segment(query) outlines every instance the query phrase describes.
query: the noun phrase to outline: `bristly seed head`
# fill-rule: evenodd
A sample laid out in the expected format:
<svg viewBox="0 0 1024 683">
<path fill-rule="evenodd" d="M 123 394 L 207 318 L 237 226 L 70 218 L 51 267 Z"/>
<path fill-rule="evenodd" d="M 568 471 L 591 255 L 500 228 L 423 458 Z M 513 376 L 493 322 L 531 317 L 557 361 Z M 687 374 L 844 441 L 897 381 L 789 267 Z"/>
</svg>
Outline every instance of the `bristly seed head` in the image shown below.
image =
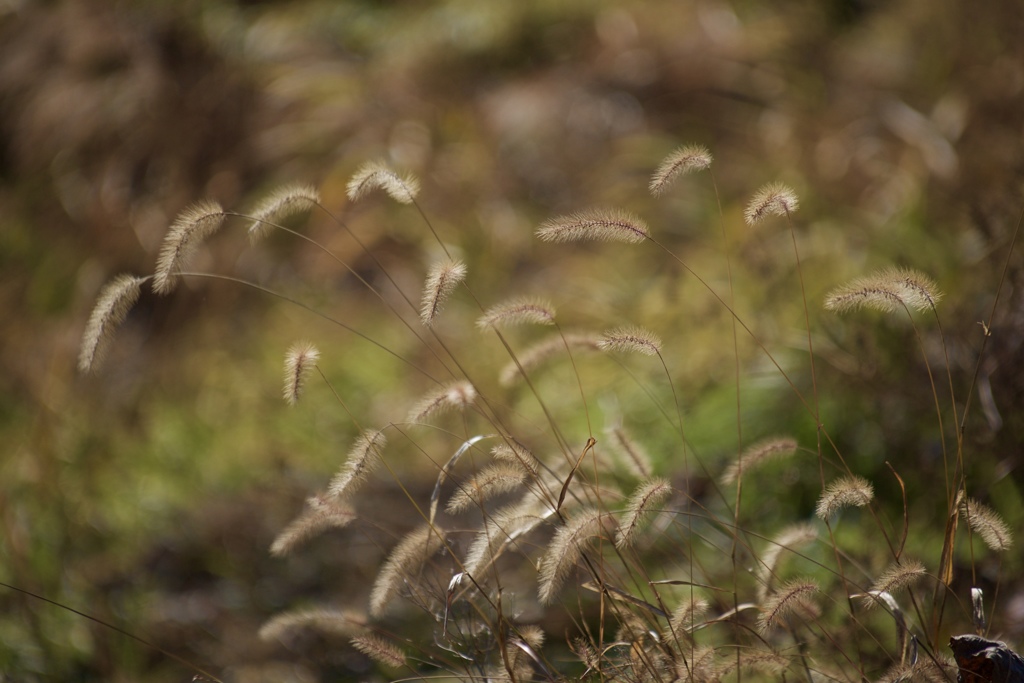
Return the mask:
<svg viewBox="0 0 1024 683">
<path fill-rule="evenodd" d="M 536 233 L 541 240 L 553 242 L 570 242 L 591 240 L 602 241 L 616 241 L 628 243 L 637 243 L 645 241 L 650 236 L 648 227 L 642 220 L 630 213 L 618 210 L 590 210 L 552 219 L 542 224 Z"/>
<path fill-rule="evenodd" d="M 608 351 L 634 352 L 654 356 L 660 353 L 662 343 L 660 338 L 651 332 L 642 328 L 634 326 L 628 326 L 615 329 L 605 333 L 598 343 L 599 348 Z"/>
<path fill-rule="evenodd" d="M 141 286 L 148 278 L 122 274 L 104 286 L 99 295 L 86 327 L 81 344 L 78 365 L 79 370 L 84 373 L 89 372 L 101 362 L 116 329 L 124 320 L 140 296 Z"/>
<path fill-rule="evenodd" d="M 421 306 L 421 319 L 424 325 L 431 326 L 441 311 L 446 301 L 458 284 L 465 280 L 468 271 L 467 267 L 463 262 L 453 259 L 447 259 L 433 265 L 425 283 Z"/>
<path fill-rule="evenodd" d="M 347 186 L 347 194 L 350 201 L 357 201 L 377 189 L 384 191 L 394 200 L 400 203 L 409 204 L 413 202 L 419 190 L 419 181 L 410 174 L 401 177 L 385 163 L 379 160 L 364 163 L 356 172 Z"/>
<path fill-rule="evenodd" d="M 861 308 L 867 308 L 889 313 L 911 309 L 922 311 L 933 309 L 942 297 L 935 284 L 928 276 L 912 269 L 890 268 L 867 277 L 857 279 L 848 284 L 832 290 L 826 297 L 824 307 L 829 310 L 841 313 Z"/>
<path fill-rule="evenodd" d="M 835 480 L 827 485 L 817 504 L 816 515 L 821 519 L 825 520 L 844 507 L 861 507 L 869 504 L 873 497 L 873 486 L 865 479 L 855 475 L 848 475 Z"/>
<path fill-rule="evenodd" d="M 749 203 L 745 211 L 744 216 L 748 225 L 753 225 L 769 215 L 786 216 L 796 212 L 799 207 L 799 200 L 794 191 L 786 185 L 780 182 L 775 182 L 764 186 L 756 193 Z"/>
<path fill-rule="evenodd" d="M 265 237 L 272 225 L 288 217 L 311 209 L 320 204 L 320 198 L 316 189 L 310 185 L 291 184 L 279 188 L 268 195 L 255 206 L 250 216 L 253 220 L 248 229 L 248 233 L 251 241 L 255 242 Z"/>
<path fill-rule="evenodd" d="M 302 392 L 305 380 L 311 370 L 315 367 L 320 355 L 318 349 L 309 342 L 298 342 L 291 347 L 286 354 L 285 365 L 284 387 L 283 394 L 285 401 L 290 405 L 296 404 Z"/>
<path fill-rule="evenodd" d="M 712 156 L 705 146 L 697 145 L 688 145 L 679 148 L 665 158 L 651 178 L 649 188 L 652 195 L 659 196 L 664 192 L 676 177 L 708 168 L 712 162 Z"/>
<path fill-rule="evenodd" d="M 157 262 L 153 282 L 153 291 L 158 294 L 166 294 L 173 290 L 177 279 L 177 273 L 184 269 L 203 241 L 217 231 L 224 222 L 226 215 L 218 202 L 206 200 L 198 202 L 184 210 L 175 220 L 165 237 Z"/>
<path fill-rule="evenodd" d="M 536 299 L 522 298 L 516 298 L 490 307 L 477 321 L 477 327 L 481 329 L 492 327 L 525 324 L 552 325 L 555 321 L 555 312 L 552 306 L 547 302 Z"/>
</svg>

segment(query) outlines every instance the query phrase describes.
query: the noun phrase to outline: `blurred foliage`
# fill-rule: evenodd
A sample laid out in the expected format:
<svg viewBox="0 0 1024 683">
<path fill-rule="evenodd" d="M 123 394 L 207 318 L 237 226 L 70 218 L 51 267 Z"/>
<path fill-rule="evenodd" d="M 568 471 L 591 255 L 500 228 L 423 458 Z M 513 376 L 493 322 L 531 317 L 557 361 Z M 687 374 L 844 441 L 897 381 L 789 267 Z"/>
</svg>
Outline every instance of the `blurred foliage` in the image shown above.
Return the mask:
<svg viewBox="0 0 1024 683">
<path fill-rule="evenodd" d="M 312 181 L 332 208 L 345 206 L 344 185 L 358 163 L 381 156 L 424 179 L 423 204 L 437 230 L 470 261 L 476 292 L 489 303 L 514 292 L 551 296 L 565 328 L 639 323 L 665 338 L 694 451 L 710 469 L 736 450 L 734 363 L 730 320 L 697 283 L 656 250 L 537 247 L 532 228 L 548 217 L 592 205 L 622 206 L 643 213 L 656 233 L 721 292 L 728 291 L 715 191 L 720 193 L 739 314 L 776 352 L 802 393 L 810 395 L 800 294 L 789 235 L 781 225 L 739 230 L 744 202 L 763 183 L 783 178 L 802 196 L 797 228 L 814 332 L 823 420 L 850 462 L 898 512 L 888 522 L 898 529 L 901 492 L 885 461 L 903 475 L 913 518 L 939 522 L 908 539 L 915 556 L 937 563 L 945 507 L 934 496 L 942 467 L 934 402 L 911 326 L 870 314 L 838 318 L 817 311 L 824 291 L 891 263 L 915 267 L 935 277 L 947 296 L 940 309 L 961 413 L 982 343 L 981 320 L 993 326 L 965 430 L 969 490 L 1022 528 L 1022 256 L 1011 254 L 1007 282 L 999 282 L 1023 195 L 1024 17 L 1017 1 L 898 0 L 628 2 L 439 0 L 435 2 L 157 2 L 152 0 L 9 2 L 0 19 L 0 302 L 6 314 L 0 348 L 0 437 L 7 446 L 0 468 L 0 579 L 109 622 L 229 680 L 330 680 L 371 676 L 369 660 L 330 643 L 266 644 L 255 635 L 268 616 L 298 603 L 358 601 L 390 540 L 317 544 L 285 563 L 267 556 L 270 540 L 340 464 L 356 429 L 326 390 L 297 410 L 286 410 L 279 398 L 281 356 L 299 331 L 322 346 L 325 370 L 349 407 L 370 424 L 399 413 L 425 389 L 399 360 L 276 300 L 220 282 L 190 281 L 170 298 L 145 294 L 118 335 L 111 359 L 95 377 L 76 375 L 77 342 L 99 287 L 116 272 L 148 273 L 168 223 L 188 203 L 207 196 L 242 209 L 283 181 Z M 0 671 L 11 680 L 183 680 L 193 672 L 172 658 L 52 604 L 4 588 L 0 593 Z M 227 229 L 204 249 L 199 267 L 263 282 L 320 307 L 424 368 L 432 362 L 336 264 L 285 238 L 250 251 L 238 230 Z M 675 458 L 670 423 L 650 402 L 672 405 L 662 377 L 640 364 L 584 359 L 581 368 L 595 425 L 623 413 L 656 457 Z M 438 251 L 415 213 L 374 201 L 349 212 L 346 219 L 407 292 L 418 292 L 422 273 Z M 787 432 L 812 448 L 816 426 L 748 338 L 741 338 L 744 440 Z M 701 142 L 714 152 L 716 189 L 700 177 L 653 203 L 645 193 L 649 172 L 681 142 Z M 750 509 L 773 506 L 783 521 L 809 514 L 819 489 L 810 457 L 773 471 L 793 499 L 770 487 L 749 491 Z M 1005 559 L 993 623 L 1011 641 L 1024 637 L 1024 595 L 1019 555 Z M 378 285 L 380 275 L 352 240 L 316 213 L 303 227 Z M 537 387 L 566 418 L 566 432 L 580 433 L 585 420 L 570 376 L 555 372 Z M 499 348 L 466 356 L 475 374 L 490 376 L 505 360 Z M 944 367 L 934 321 L 921 319 L 932 369 Z M 402 530 L 402 505 L 380 505 L 379 528 Z M 435 468 L 410 461 L 410 482 L 428 492 Z M 966 601 L 970 557 L 962 546 L 955 596 Z M 948 445 L 956 428 L 942 379 L 938 387 Z M 445 329 L 471 328 L 473 315 L 453 308 Z M 997 576 L 986 560 L 981 578 Z"/>
</svg>

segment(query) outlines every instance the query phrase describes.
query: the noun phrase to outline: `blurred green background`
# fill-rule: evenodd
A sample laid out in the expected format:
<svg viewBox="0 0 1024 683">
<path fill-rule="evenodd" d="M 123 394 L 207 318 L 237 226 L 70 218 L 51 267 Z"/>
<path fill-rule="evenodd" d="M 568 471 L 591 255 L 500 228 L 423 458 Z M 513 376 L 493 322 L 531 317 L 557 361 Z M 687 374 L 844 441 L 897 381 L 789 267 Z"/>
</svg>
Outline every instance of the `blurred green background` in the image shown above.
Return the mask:
<svg viewBox="0 0 1024 683">
<path fill-rule="evenodd" d="M 746 230 L 741 209 L 758 186 L 781 178 L 802 197 L 796 221 L 816 343 L 823 420 L 853 466 L 902 512 L 886 459 L 903 474 L 919 525 L 913 540 L 934 572 L 945 510 L 933 496 L 942 471 L 934 404 L 911 326 L 870 314 L 837 318 L 819 310 L 827 289 L 890 264 L 914 267 L 934 277 L 947 295 L 940 309 L 960 408 L 965 400 L 1024 196 L 1024 8 L 1013 0 L 979 3 L 953 0 L 593 1 L 288 2 L 27 0 L 0 7 L 0 301 L 6 314 L 0 339 L 0 580 L 88 612 L 230 680 L 338 680 L 371 675 L 367 658 L 324 640 L 263 644 L 255 634 L 267 617 L 297 604 L 360 601 L 386 548 L 365 540 L 316 544 L 284 562 L 266 553 L 274 536 L 339 466 L 356 429 L 325 390 L 292 411 L 279 399 L 281 358 L 298 334 L 319 344 L 330 379 L 368 426 L 400 416 L 427 386 L 388 356 L 292 307 L 225 282 L 189 281 L 166 299 L 145 293 L 117 337 L 103 370 L 84 378 L 75 371 L 78 342 L 100 286 L 119 272 L 149 273 L 167 225 L 186 204 L 208 196 L 240 211 L 284 181 L 313 182 L 331 209 L 345 207 L 344 185 L 359 163 L 380 156 L 422 178 L 422 204 L 439 231 L 470 262 L 474 291 L 488 304 L 511 294 L 543 293 L 553 299 L 567 328 L 642 323 L 662 335 L 697 451 L 712 465 L 736 448 L 731 328 L 722 310 L 661 252 L 536 244 L 531 233 L 546 218 L 596 204 L 641 212 L 656 234 L 725 293 L 716 193 L 706 175 L 687 179 L 658 202 L 645 192 L 649 173 L 679 143 L 708 145 L 735 267 L 737 311 L 781 357 L 803 391 L 809 391 L 802 310 L 789 237 L 782 224 Z M 0 680 L 188 681 L 192 670 L 112 630 L 15 591 L 0 588 Z M 966 429 L 969 491 L 1022 528 L 1024 258 L 1012 254 Z M 419 363 L 430 363 L 352 277 L 307 247 L 279 237 L 250 250 L 241 231 L 228 227 L 201 252 L 196 267 L 262 281 L 319 306 Z M 348 221 L 414 299 L 437 248 L 415 213 L 378 200 L 353 209 Z M 814 424 L 748 341 L 741 338 L 748 391 L 743 428 L 750 438 L 791 431 L 813 449 Z M 1003 560 L 996 631 L 1014 643 L 1024 637 L 1024 587 L 1019 553 Z M 593 380 L 595 411 L 615 401 L 653 451 L 672 438 L 630 385 L 622 393 Z M 326 216 L 315 214 L 298 223 L 371 279 L 380 279 L 370 260 Z M 817 495 L 813 473 L 786 514 L 807 515 Z M 482 375 L 504 364 L 497 350 L 465 353 Z M 454 307 L 446 331 L 471 330 L 474 311 Z M 578 396 L 557 396 L 561 379 L 544 387 L 559 410 L 578 410 Z M 929 358 L 942 368 L 934 321 L 924 318 Z M 401 511 L 380 507 L 380 526 L 400 528 Z M 409 463 L 410 477 L 429 487 L 433 470 Z M 949 444 L 953 442 L 948 390 L 940 381 Z M 961 567 L 957 593 L 966 596 L 970 572 Z"/>
</svg>

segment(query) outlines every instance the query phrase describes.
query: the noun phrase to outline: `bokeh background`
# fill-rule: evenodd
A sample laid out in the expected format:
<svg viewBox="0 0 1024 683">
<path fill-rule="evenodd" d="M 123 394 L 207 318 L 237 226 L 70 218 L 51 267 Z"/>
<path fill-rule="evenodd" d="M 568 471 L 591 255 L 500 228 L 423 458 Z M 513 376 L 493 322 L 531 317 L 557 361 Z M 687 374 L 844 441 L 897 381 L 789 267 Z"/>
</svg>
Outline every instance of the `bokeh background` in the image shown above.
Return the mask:
<svg viewBox="0 0 1024 683">
<path fill-rule="evenodd" d="M 827 289 L 886 265 L 912 266 L 932 275 L 946 295 L 940 311 L 961 409 L 977 363 L 984 321 L 992 325 L 966 429 L 970 492 L 1022 528 L 1024 379 L 1021 253 L 1007 254 L 1024 200 L 1024 7 L 1012 0 L 582 1 L 291 2 L 23 0 L 0 7 L 0 472 L 0 580 L 103 619 L 230 680 L 343 680 L 374 675 L 367 659 L 328 639 L 266 644 L 255 635 L 266 618 L 296 604 L 363 602 L 386 543 L 338 538 L 283 561 L 268 556 L 271 539 L 339 467 L 354 427 L 323 388 L 313 405 L 287 410 L 279 398 L 281 357 L 298 333 L 317 342 L 334 385 L 369 424 L 403 412 L 425 387 L 392 359 L 270 297 L 215 281 L 189 281 L 169 298 L 142 295 L 100 372 L 82 377 L 75 370 L 80 336 L 100 286 L 118 272 L 149 273 L 168 223 L 191 201 L 208 197 L 241 210 L 284 181 L 313 182 L 331 209 L 347 210 L 343 186 L 359 163 L 381 157 L 423 179 L 422 203 L 437 228 L 471 262 L 475 291 L 488 302 L 516 293 L 550 292 L 573 326 L 644 323 L 668 340 L 697 450 L 714 463 L 735 448 L 731 331 L 724 313 L 661 253 L 540 247 L 531 234 L 545 218 L 595 204 L 640 211 L 688 263 L 724 287 L 719 224 L 728 226 L 737 263 L 737 310 L 775 348 L 806 391 L 803 315 L 788 235 L 779 226 L 754 234 L 742 229 L 741 209 L 758 186 L 781 178 L 802 197 L 797 223 L 819 357 L 824 420 L 860 473 L 879 481 L 880 496 L 900 496 L 883 461 L 904 472 L 917 520 L 914 541 L 935 567 L 944 514 L 928 487 L 942 476 L 934 403 L 910 326 L 874 316 L 840 320 L 817 310 Z M 19 592 L 0 587 L 0 680 L 183 681 L 195 673 L 173 659 L 94 622 Z M 380 306 L 335 264 L 294 241 L 277 238 L 250 250 L 240 230 L 225 229 L 202 251 L 196 267 L 264 282 L 311 302 L 398 351 L 414 353 Z M 437 249 L 415 212 L 372 201 L 348 214 L 352 226 L 413 297 Z M 747 351 L 752 392 L 743 420 L 751 436 L 791 431 L 813 445 L 814 426 L 786 388 Z M 722 219 L 709 181 L 696 179 L 656 203 L 645 193 L 648 175 L 666 153 L 688 141 L 711 148 Z M 996 613 L 999 634 L 1015 643 L 1024 637 L 1024 590 L 1019 555 L 1004 559 Z M 371 261 L 325 215 L 297 222 L 369 278 L 380 278 Z M 402 510 L 386 503 L 371 512 L 384 529 L 402 530 Z M 797 512 L 813 506 L 815 476 L 793 492 Z M 449 335 L 473 335 L 469 311 L 454 312 Z M 428 488 L 432 469 L 408 463 L 410 480 Z M 934 322 L 924 321 L 933 358 L 941 359 Z M 609 387 L 594 386 L 596 396 L 632 403 Z M 497 355 L 471 357 L 482 368 L 495 369 Z"/>
</svg>

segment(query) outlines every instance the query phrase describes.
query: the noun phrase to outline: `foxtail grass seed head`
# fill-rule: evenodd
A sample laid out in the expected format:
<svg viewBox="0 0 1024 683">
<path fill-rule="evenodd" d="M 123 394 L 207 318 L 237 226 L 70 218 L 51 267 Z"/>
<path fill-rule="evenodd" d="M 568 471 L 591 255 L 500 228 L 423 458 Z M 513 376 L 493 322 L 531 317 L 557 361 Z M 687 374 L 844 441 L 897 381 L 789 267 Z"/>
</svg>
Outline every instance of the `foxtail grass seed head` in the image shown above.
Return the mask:
<svg viewBox="0 0 1024 683">
<path fill-rule="evenodd" d="M 269 551 L 276 557 L 282 557 L 290 554 L 294 549 L 327 530 L 343 528 L 356 519 L 355 509 L 349 504 L 333 496 L 316 495 L 309 498 L 302 514 L 287 526 L 274 540 Z"/>
<path fill-rule="evenodd" d="M 647 330 L 636 326 L 629 326 L 615 329 L 604 333 L 598 344 L 599 348 L 605 351 L 613 351 L 635 353 L 653 356 L 659 355 L 662 344 L 661 340 L 658 336 Z"/>
<path fill-rule="evenodd" d="M 989 507 L 971 498 L 964 498 L 960 504 L 960 511 L 962 516 L 966 518 L 972 531 L 979 535 L 987 546 L 993 551 L 1000 552 L 1008 550 L 1013 544 L 1012 532 L 1009 527 L 999 515 Z"/>
<path fill-rule="evenodd" d="M 783 183 L 775 182 L 764 186 L 756 193 L 749 203 L 745 211 L 744 216 L 748 225 L 753 225 L 759 222 L 767 216 L 788 216 L 796 212 L 799 207 L 799 201 L 795 192 Z"/>
<path fill-rule="evenodd" d="M 629 243 L 641 243 L 650 237 L 648 226 L 639 218 L 625 211 L 594 209 L 559 217 L 546 221 L 537 231 L 537 237 L 544 241 L 555 242 L 600 241 L 613 241 Z"/>
<path fill-rule="evenodd" d="M 407 418 L 407 422 L 420 423 L 430 417 L 439 415 L 452 410 L 464 410 L 473 404 L 478 394 L 472 384 L 465 380 L 461 380 L 449 384 L 423 397 L 410 411 Z"/>
<path fill-rule="evenodd" d="M 166 294 L 172 291 L 176 283 L 178 273 L 185 269 L 201 244 L 220 228 L 226 216 L 219 203 L 208 200 L 204 200 L 192 205 L 179 214 L 166 235 L 158 257 L 153 282 L 153 290 L 158 294 Z"/>
<path fill-rule="evenodd" d="M 425 326 L 430 326 L 443 309 L 445 303 L 460 282 L 465 280 L 468 270 L 466 264 L 458 260 L 452 259 L 447 259 L 432 265 L 425 283 L 421 306 L 421 320 Z"/>
<path fill-rule="evenodd" d="M 291 216 L 308 211 L 320 204 L 320 197 L 318 191 L 310 185 L 298 184 L 290 184 L 279 188 L 266 196 L 253 208 L 250 215 L 252 221 L 248 229 L 250 240 L 254 243 L 265 237 L 274 225 Z"/>
<path fill-rule="evenodd" d="M 539 578 L 539 596 L 541 603 L 547 605 L 553 602 L 560 588 L 576 566 L 583 554 L 592 544 L 603 528 L 602 519 L 605 513 L 595 508 L 587 508 L 578 511 L 562 526 L 558 528 L 541 562 Z"/>
<path fill-rule="evenodd" d="M 536 299 L 522 298 L 517 298 L 491 306 L 476 322 L 477 328 L 486 329 L 492 327 L 501 327 L 525 324 L 550 325 L 554 324 L 555 318 L 555 312 L 553 308 L 548 302 Z"/>
<path fill-rule="evenodd" d="M 444 547 L 444 532 L 435 526 L 425 524 L 404 537 L 394 549 L 381 569 L 374 584 L 370 598 L 370 612 L 372 616 L 378 617 L 382 615 L 390 602 L 396 597 L 403 585 L 417 583 L 424 566 L 434 555 Z"/>
<path fill-rule="evenodd" d="M 350 451 L 345 465 L 332 479 L 328 487 L 329 495 L 339 497 L 346 495 L 357 489 L 379 463 L 381 459 L 381 453 L 386 443 L 386 438 L 382 431 L 365 431 L 357 438 Z"/>
<path fill-rule="evenodd" d="M 511 437 L 506 437 L 506 442 L 494 446 L 491 450 L 491 455 L 495 460 L 513 465 L 523 470 L 526 475 L 534 475 L 540 470 L 540 463 L 528 448 Z"/>
<path fill-rule="evenodd" d="M 520 487 L 526 478 L 527 471 L 516 463 L 499 462 L 485 468 L 461 485 L 450 498 L 446 509 L 451 514 L 457 514 L 494 497 L 514 491 Z"/>
<path fill-rule="evenodd" d="M 871 309 L 886 313 L 898 312 L 907 309 L 922 311 L 933 309 L 942 297 L 933 280 L 920 272 L 908 269 L 889 268 L 867 277 L 857 279 L 833 290 L 826 297 L 824 307 L 828 310 L 842 313 L 863 308 Z"/>
<path fill-rule="evenodd" d="M 568 333 L 560 334 L 556 333 L 541 340 L 524 349 L 518 356 L 518 363 L 510 362 L 503 367 L 499 375 L 499 381 L 504 387 L 512 386 L 523 378 L 523 373 L 531 371 L 550 359 L 566 353 L 567 346 L 573 352 L 578 350 L 587 351 L 599 351 L 600 336 L 593 333 Z"/>
<path fill-rule="evenodd" d="M 868 481 L 861 477 L 854 475 L 848 475 L 835 480 L 828 484 L 820 497 L 816 507 L 816 515 L 824 521 L 830 518 L 841 509 L 847 507 L 861 507 L 869 504 L 873 498 L 873 487 Z"/>
<path fill-rule="evenodd" d="M 372 161 L 364 164 L 357 170 L 347 186 L 347 194 L 350 201 L 356 201 L 366 196 L 375 190 L 382 190 L 394 200 L 403 204 L 409 204 L 413 202 L 419 190 L 419 181 L 410 174 L 400 176 L 382 161 Z"/>
<path fill-rule="evenodd" d="M 702 598 L 696 597 L 691 600 L 687 598 L 674 609 L 669 619 L 669 627 L 676 638 L 682 638 L 691 633 L 710 608 L 709 602 Z"/>
<path fill-rule="evenodd" d="M 397 668 L 404 666 L 406 662 L 406 657 L 402 650 L 391 641 L 372 634 L 354 636 L 350 641 L 354 648 L 366 655 L 375 661 L 388 667 Z"/>
<path fill-rule="evenodd" d="M 672 493 L 672 485 L 664 478 L 654 478 L 641 484 L 634 492 L 627 503 L 626 510 L 620 519 L 615 541 L 617 547 L 623 549 L 634 545 L 638 532 L 646 521 Z"/>
<path fill-rule="evenodd" d="M 762 602 L 766 599 L 778 574 L 781 557 L 784 552 L 796 553 L 798 548 L 812 542 L 818 538 L 817 530 L 811 523 L 799 523 L 787 527 L 773 538 L 761 555 L 758 570 L 758 575 L 760 582 L 758 589 L 758 599 Z"/>
<path fill-rule="evenodd" d="M 78 368 L 82 373 L 86 373 L 99 366 L 105 356 L 110 343 L 117 328 L 122 323 L 140 296 L 141 285 L 148 279 L 125 274 L 121 274 L 106 284 L 100 292 L 83 334 L 78 362 Z"/>
<path fill-rule="evenodd" d="M 712 162 L 712 155 L 706 148 L 700 145 L 688 145 L 679 148 L 664 159 L 652 176 L 649 185 L 651 195 L 658 196 L 664 193 L 668 187 L 677 177 L 709 168 Z"/>
<path fill-rule="evenodd" d="M 620 425 L 608 426 L 605 432 L 608 443 L 613 451 L 632 473 L 640 478 L 645 479 L 652 476 L 653 468 L 650 457 L 642 445 L 635 441 L 631 435 Z"/>
<path fill-rule="evenodd" d="M 260 638 L 265 641 L 272 641 L 284 638 L 297 630 L 308 629 L 330 636 L 349 636 L 360 628 L 364 620 L 364 616 L 343 610 L 324 608 L 312 608 L 290 611 L 277 615 L 265 623 L 259 631 Z"/>
<path fill-rule="evenodd" d="M 298 342 L 289 349 L 286 355 L 285 362 L 283 395 L 286 402 L 290 405 L 295 405 L 300 397 L 304 388 L 304 384 L 308 375 L 316 365 L 320 355 L 318 349 L 309 342 Z"/>
<path fill-rule="evenodd" d="M 721 477 L 721 484 L 726 485 L 734 483 L 738 480 L 740 473 L 746 474 L 762 465 L 777 459 L 788 457 L 795 453 L 798 446 L 796 440 L 788 437 L 774 437 L 759 442 L 746 449 L 725 471 Z"/>
<path fill-rule="evenodd" d="M 812 597 L 819 589 L 817 584 L 811 580 L 796 580 L 785 585 L 765 601 L 761 608 L 761 614 L 758 620 L 758 629 L 761 633 L 765 634 L 789 616 L 816 616 L 817 608 L 812 601 Z"/>
<path fill-rule="evenodd" d="M 923 564 L 915 560 L 904 559 L 900 562 L 890 564 L 878 577 L 872 586 L 871 592 L 877 594 L 887 594 L 891 596 L 908 587 L 918 580 L 926 575 L 926 570 Z M 869 607 L 878 603 L 872 598 L 864 602 Z"/>
</svg>

